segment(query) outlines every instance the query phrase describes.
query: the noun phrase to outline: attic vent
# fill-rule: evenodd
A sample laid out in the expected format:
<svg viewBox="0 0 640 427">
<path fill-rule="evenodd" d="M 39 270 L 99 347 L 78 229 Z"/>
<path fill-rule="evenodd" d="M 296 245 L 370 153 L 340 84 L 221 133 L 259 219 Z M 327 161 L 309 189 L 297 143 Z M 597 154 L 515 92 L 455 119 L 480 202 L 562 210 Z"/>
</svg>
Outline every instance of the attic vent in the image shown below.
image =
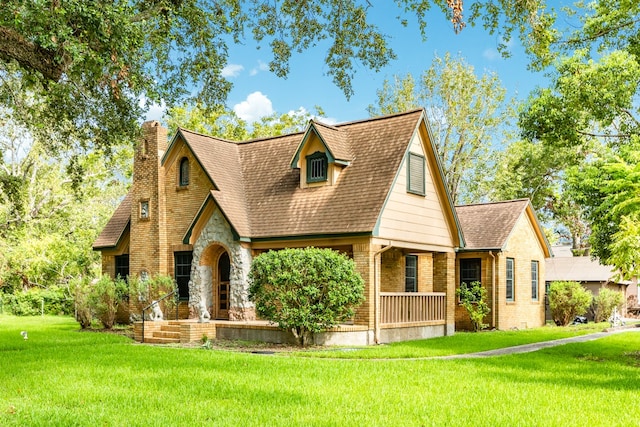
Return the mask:
<svg viewBox="0 0 640 427">
<path fill-rule="evenodd" d="M 407 190 L 408 192 L 425 196 L 425 160 L 423 156 L 409 152 L 408 163 L 408 169 Z"/>
<path fill-rule="evenodd" d="M 327 157 L 325 153 L 318 151 L 306 157 L 307 163 L 307 183 L 326 181 L 327 179 Z"/>
</svg>

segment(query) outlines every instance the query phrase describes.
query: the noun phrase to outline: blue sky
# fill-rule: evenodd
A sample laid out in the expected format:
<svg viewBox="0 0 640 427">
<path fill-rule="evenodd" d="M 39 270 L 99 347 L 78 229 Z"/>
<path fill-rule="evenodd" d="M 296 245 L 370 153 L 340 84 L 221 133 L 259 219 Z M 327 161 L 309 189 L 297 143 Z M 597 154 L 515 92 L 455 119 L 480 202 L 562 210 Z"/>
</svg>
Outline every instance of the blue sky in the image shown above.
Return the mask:
<svg viewBox="0 0 640 427">
<path fill-rule="evenodd" d="M 227 103 L 240 117 L 251 122 L 273 112 L 284 113 L 301 109 L 314 112 L 317 105 L 323 108 L 326 122 L 341 122 L 366 118 L 368 114 L 365 108 L 376 101 L 376 92 L 382 85 L 385 78 L 410 73 L 416 78 L 429 67 L 435 54 L 442 57 L 447 52 L 456 55 L 460 54 L 470 64 L 474 66 L 477 76 L 486 71 L 496 72 L 509 95 L 525 99 L 531 90 L 544 83 L 543 75 L 527 71 L 527 59 L 518 39 L 513 39 L 510 46 L 511 58 L 504 58 L 496 51 L 500 40 L 498 35 L 489 35 L 483 28 L 466 26 L 460 34 L 455 34 L 452 25 L 440 11 L 435 9 L 428 13 L 428 41 L 422 41 L 415 19 L 408 15 L 409 26 L 404 28 L 396 17 L 401 11 L 391 2 L 371 2 L 369 13 L 373 23 L 381 27 L 390 37 L 391 46 L 397 55 L 397 59 L 380 72 L 374 72 L 358 64 L 353 83 L 355 94 L 348 100 L 334 84 L 323 61 L 327 47 L 319 46 L 300 54 L 294 53 L 291 59 L 289 76 L 285 79 L 279 78 L 269 72 L 267 65 L 271 58 L 269 46 L 265 43 L 258 49 L 256 43 L 249 39 L 242 46 L 230 45 L 228 63 L 224 70 L 225 76 L 234 84 Z"/>
</svg>

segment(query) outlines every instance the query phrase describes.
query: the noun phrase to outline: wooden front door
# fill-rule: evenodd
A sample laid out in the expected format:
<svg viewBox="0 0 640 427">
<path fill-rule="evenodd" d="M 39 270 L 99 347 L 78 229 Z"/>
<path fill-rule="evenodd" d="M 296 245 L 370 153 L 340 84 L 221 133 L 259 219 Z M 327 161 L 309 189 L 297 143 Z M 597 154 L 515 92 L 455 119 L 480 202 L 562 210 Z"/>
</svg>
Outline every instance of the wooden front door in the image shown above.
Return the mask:
<svg viewBox="0 0 640 427">
<path fill-rule="evenodd" d="M 218 263 L 218 279 L 216 305 L 216 319 L 228 319 L 229 300 L 230 268 L 230 259 L 228 254 L 224 251 L 219 258 Z"/>
</svg>

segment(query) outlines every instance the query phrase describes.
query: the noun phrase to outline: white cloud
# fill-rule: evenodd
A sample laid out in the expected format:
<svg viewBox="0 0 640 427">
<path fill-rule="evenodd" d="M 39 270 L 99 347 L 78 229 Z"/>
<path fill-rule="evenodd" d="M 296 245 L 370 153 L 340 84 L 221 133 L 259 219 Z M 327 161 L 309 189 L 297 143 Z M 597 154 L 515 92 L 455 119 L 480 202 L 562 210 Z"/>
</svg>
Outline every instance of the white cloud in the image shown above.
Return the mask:
<svg viewBox="0 0 640 427">
<path fill-rule="evenodd" d="M 243 65 L 237 64 L 227 64 L 221 71 L 221 75 L 226 78 L 233 77 L 237 77 L 244 69 Z"/>
<path fill-rule="evenodd" d="M 163 99 L 159 105 L 155 103 L 148 105 L 148 100 L 144 95 L 139 98 L 139 103 L 140 107 L 144 108 L 145 106 L 149 106 L 145 117 L 145 121 L 149 121 L 153 120 L 157 121 L 161 121 L 163 117 L 167 107 Z"/>
<path fill-rule="evenodd" d="M 498 58 L 499 57 L 499 53 L 496 49 L 490 48 L 488 48 L 483 51 L 483 57 L 488 60 L 492 61 Z"/>
<path fill-rule="evenodd" d="M 270 99 L 259 91 L 255 91 L 247 96 L 246 100 L 234 105 L 233 110 L 240 118 L 250 123 L 254 122 L 262 117 L 272 114 L 274 110 Z"/>
<path fill-rule="evenodd" d="M 268 71 L 269 69 L 268 64 L 260 60 L 258 60 L 258 66 L 253 68 L 250 72 L 251 77 L 252 76 L 256 76 L 255 75 L 262 71 Z"/>
</svg>

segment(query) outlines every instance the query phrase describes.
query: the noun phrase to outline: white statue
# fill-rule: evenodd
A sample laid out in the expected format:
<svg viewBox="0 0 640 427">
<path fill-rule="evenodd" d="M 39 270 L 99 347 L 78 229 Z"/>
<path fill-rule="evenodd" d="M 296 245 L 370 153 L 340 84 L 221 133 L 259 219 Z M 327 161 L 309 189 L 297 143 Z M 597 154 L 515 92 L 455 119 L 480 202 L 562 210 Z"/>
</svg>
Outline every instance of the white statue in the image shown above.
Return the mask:
<svg viewBox="0 0 640 427">
<path fill-rule="evenodd" d="M 211 317 L 209 312 L 206 307 L 204 300 L 200 300 L 197 307 L 199 319 L 199 323 L 208 323 Z"/>
<path fill-rule="evenodd" d="M 154 300 L 151 305 L 152 311 L 150 314 L 150 319 L 153 321 L 162 321 L 163 319 L 163 314 L 157 301 Z"/>
<path fill-rule="evenodd" d="M 625 324 L 623 319 L 618 312 L 617 307 L 614 307 L 614 310 L 611 315 L 608 319 L 612 327 L 622 326 Z"/>
</svg>

